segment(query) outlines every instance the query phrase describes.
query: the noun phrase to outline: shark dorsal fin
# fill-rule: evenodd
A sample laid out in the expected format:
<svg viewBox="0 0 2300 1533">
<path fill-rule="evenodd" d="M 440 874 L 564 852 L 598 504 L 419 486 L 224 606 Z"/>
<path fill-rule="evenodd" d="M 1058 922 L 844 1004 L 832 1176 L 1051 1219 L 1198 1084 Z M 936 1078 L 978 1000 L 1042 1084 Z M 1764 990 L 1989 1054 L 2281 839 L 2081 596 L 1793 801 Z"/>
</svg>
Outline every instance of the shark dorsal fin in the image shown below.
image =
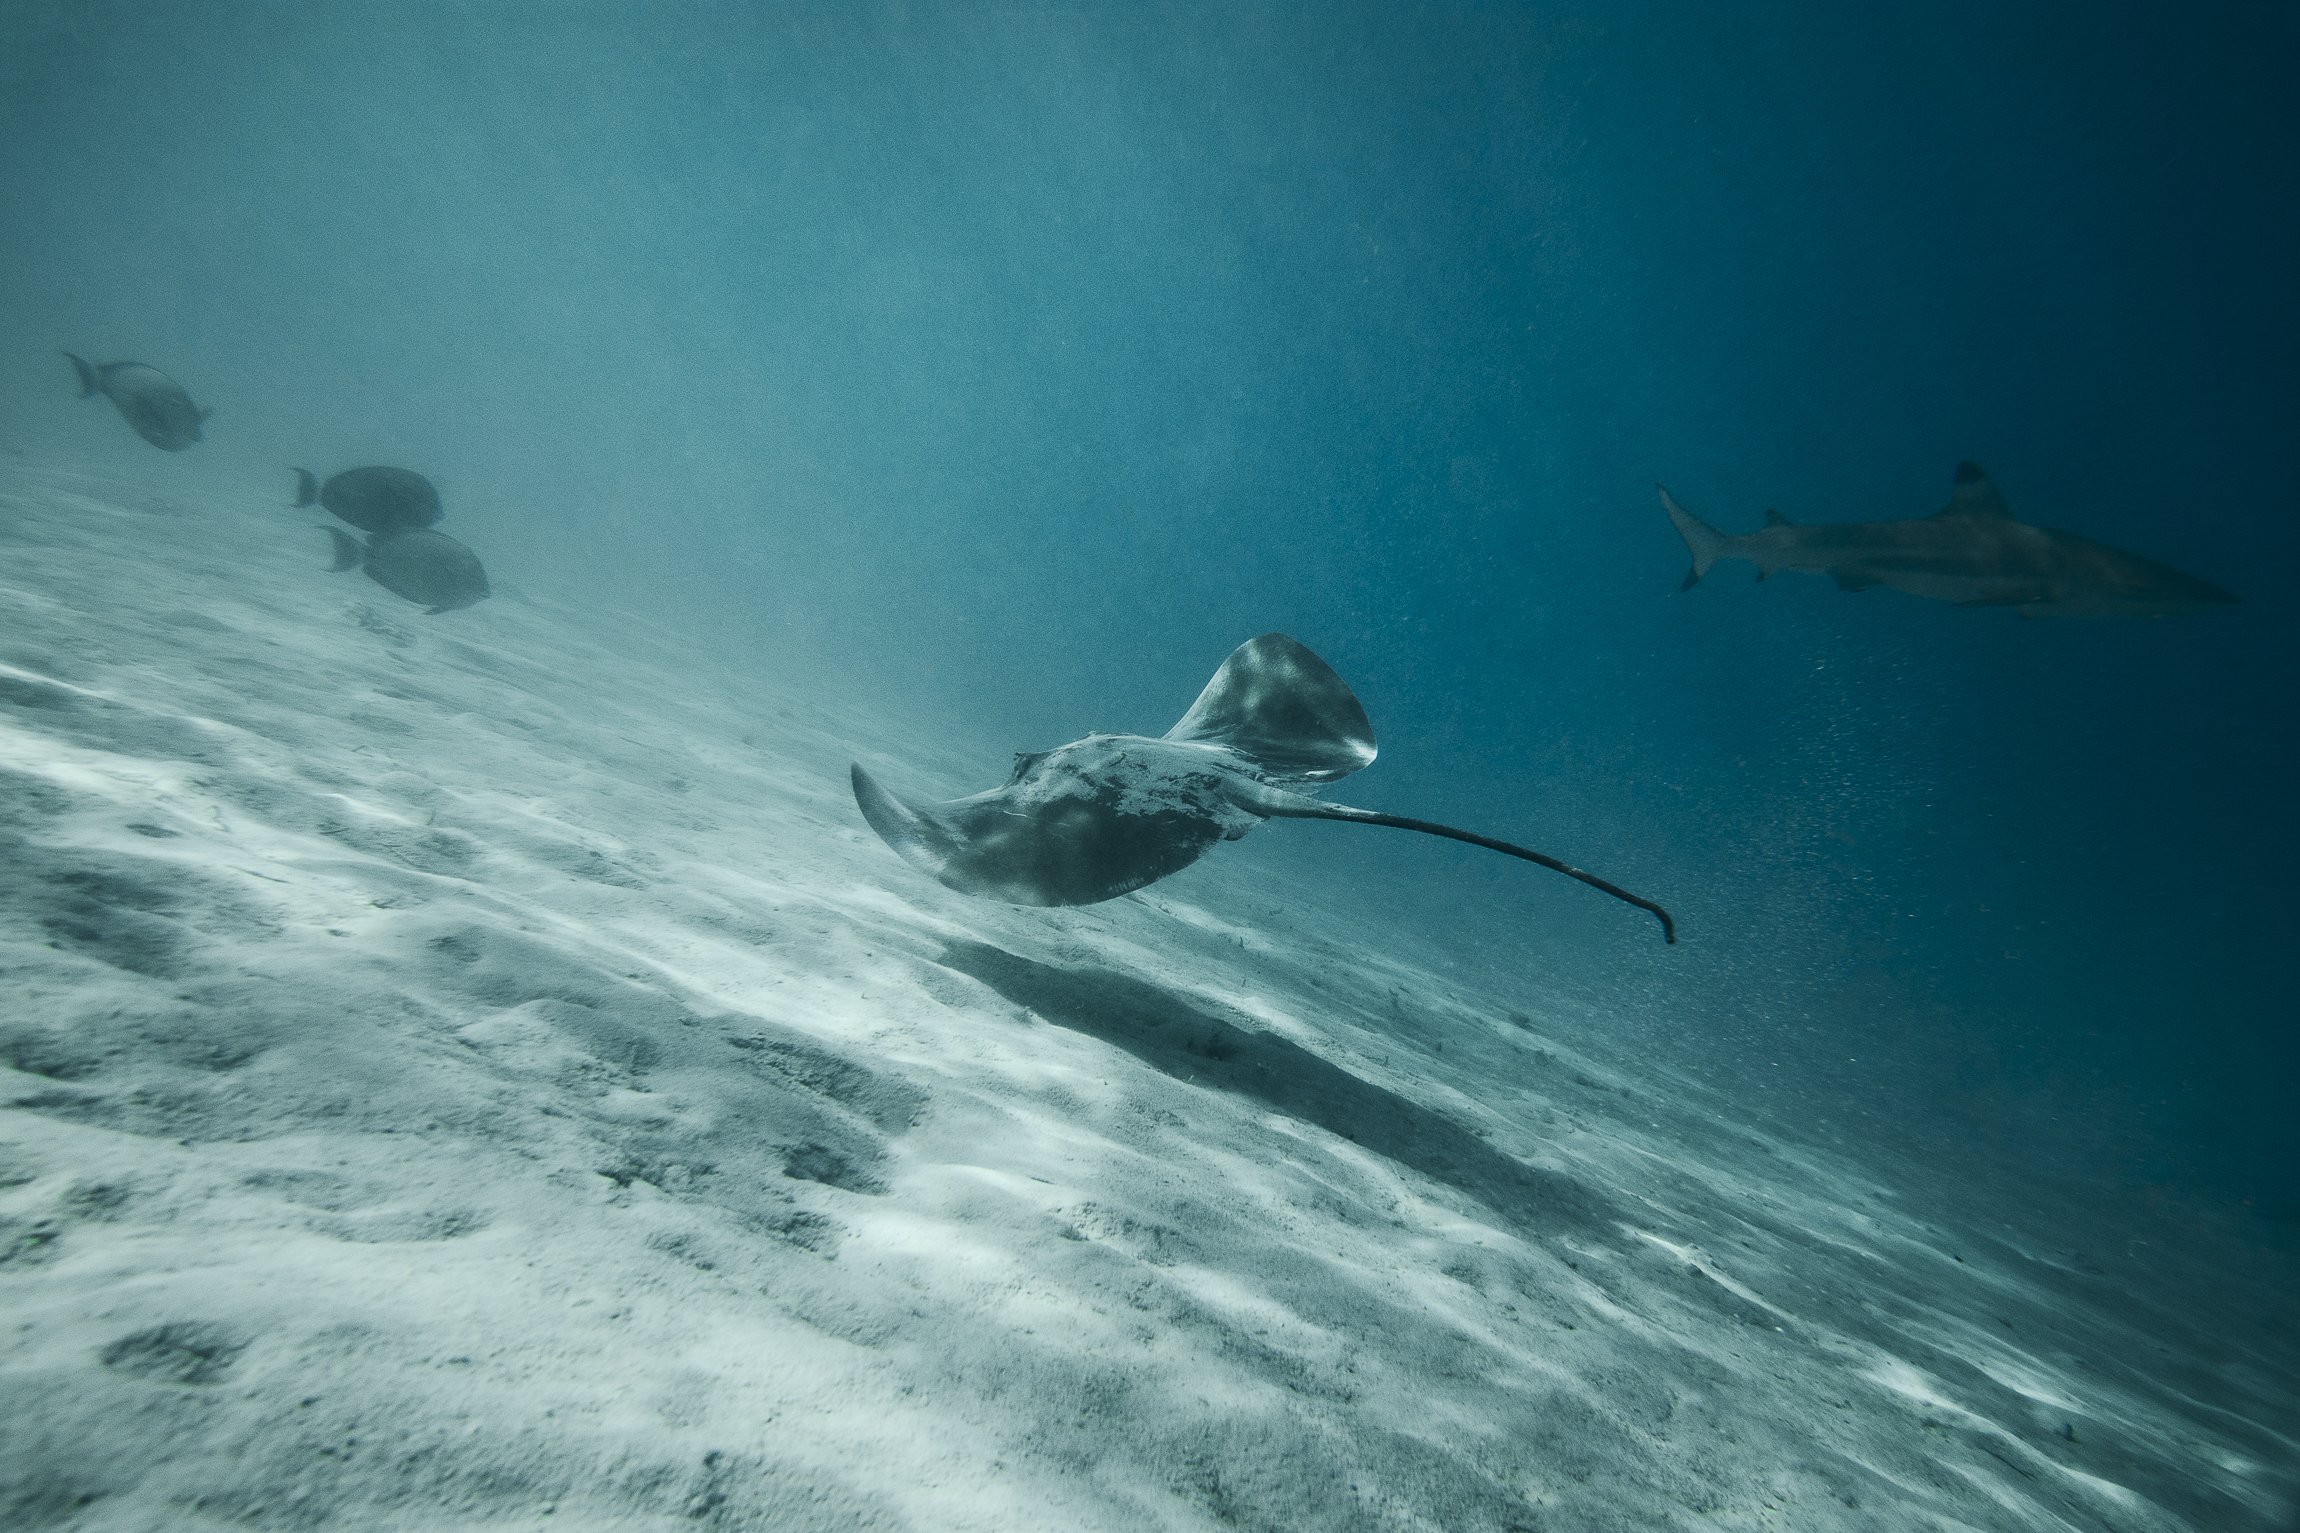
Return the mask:
<svg viewBox="0 0 2300 1533">
<path fill-rule="evenodd" d="M 1767 528 L 1791 526 L 1796 525 L 1775 508 L 1768 508 L 1765 514 L 1765 524 Z"/>
<path fill-rule="evenodd" d="M 1166 739 L 1219 745 L 1239 751 L 1272 776 L 1306 782 L 1330 782 L 1363 768 L 1375 759 L 1376 745 L 1369 719 L 1346 683 L 1316 654 L 1286 635 L 1270 632 L 1239 646 L 1224 662 L 1185 715 L 1166 735 Z"/>
<path fill-rule="evenodd" d="M 2009 507 L 1985 471 L 1970 460 L 1958 463 L 1955 472 L 1951 501 L 1937 516 L 2011 519 Z"/>
</svg>

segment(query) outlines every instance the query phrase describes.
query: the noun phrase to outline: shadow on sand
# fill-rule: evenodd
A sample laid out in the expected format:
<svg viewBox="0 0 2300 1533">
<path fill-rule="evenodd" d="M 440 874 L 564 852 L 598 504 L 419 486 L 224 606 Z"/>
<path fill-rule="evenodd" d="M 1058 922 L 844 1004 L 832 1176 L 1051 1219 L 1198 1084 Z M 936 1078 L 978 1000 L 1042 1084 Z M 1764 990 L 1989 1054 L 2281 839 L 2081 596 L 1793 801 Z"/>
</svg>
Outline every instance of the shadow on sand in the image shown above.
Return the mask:
<svg viewBox="0 0 2300 1533">
<path fill-rule="evenodd" d="M 1090 1035 L 1177 1079 L 1242 1096 L 1318 1127 L 1471 1196 L 1526 1235 L 1573 1235 L 1612 1243 L 1619 1240 L 1617 1216 L 1607 1196 L 1568 1175 L 1523 1164 L 1501 1153 L 1445 1116 L 1378 1087 L 1274 1034 L 1240 1028 L 1159 987 L 1111 970 L 1054 968 L 982 943 L 947 943 L 939 962 L 982 983 L 1049 1022 Z"/>
</svg>

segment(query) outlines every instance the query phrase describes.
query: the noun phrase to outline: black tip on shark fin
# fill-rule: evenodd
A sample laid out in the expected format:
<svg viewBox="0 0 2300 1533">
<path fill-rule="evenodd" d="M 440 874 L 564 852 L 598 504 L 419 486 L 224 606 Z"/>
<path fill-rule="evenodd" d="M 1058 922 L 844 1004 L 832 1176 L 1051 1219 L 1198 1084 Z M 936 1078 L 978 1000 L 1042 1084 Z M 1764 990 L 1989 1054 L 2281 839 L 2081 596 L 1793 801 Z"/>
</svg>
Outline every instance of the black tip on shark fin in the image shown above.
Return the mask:
<svg viewBox="0 0 2300 1533">
<path fill-rule="evenodd" d="M 1357 771 L 1375 759 L 1377 749 L 1370 721 L 1346 683 L 1315 653 L 1287 635 L 1270 632 L 1241 645 L 1229 655 L 1184 716 L 1165 734 L 1167 739 L 1220 745 L 1241 752 L 1273 776 L 1309 782 L 1329 782 Z"/>
<path fill-rule="evenodd" d="M 319 487 L 315 476 L 308 470 L 301 468 L 291 470 L 297 475 L 298 487 L 294 505 L 299 508 L 313 505 L 318 499 Z"/>
<path fill-rule="evenodd" d="M 1984 470 L 1974 462 L 1965 459 L 1956 466 L 1951 499 L 1940 515 L 2004 519 L 2012 517 L 2009 506 Z"/>
<path fill-rule="evenodd" d="M 1775 508 L 1768 508 L 1765 513 L 1765 526 L 1770 527 L 1783 527 L 1796 525 Z"/>
<path fill-rule="evenodd" d="M 84 359 L 70 352 L 62 352 L 75 367 L 81 387 L 80 398 L 88 398 L 98 392 L 101 382 L 99 371 Z"/>
<path fill-rule="evenodd" d="M 1680 592 L 1688 591 L 1695 587 L 1702 579 L 1702 572 L 1697 568 L 1689 568 L 1678 588 Z"/>
</svg>

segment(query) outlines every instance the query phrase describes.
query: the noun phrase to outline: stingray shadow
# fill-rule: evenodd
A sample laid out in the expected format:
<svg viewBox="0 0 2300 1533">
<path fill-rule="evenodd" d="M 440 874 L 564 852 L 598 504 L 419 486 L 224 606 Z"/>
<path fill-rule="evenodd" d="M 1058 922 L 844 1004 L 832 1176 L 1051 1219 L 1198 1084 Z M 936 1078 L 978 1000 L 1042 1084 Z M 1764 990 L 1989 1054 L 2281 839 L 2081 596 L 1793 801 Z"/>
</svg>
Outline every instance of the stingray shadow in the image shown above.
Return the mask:
<svg viewBox="0 0 2300 1533">
<path fill-rule="evenodd" d="M 1455 1121 L 1381 1088 L 1274 1034 L 1240 1028 L 1153 984 L 1110 970 L 1056 968 L 977 942 L 951 942 L 939 957 L 943 965 L 977 980 L 1049 1022 L 1096 1037 L 1176 1079 L 1242 1096 L 1322 1129 L 1469 1195 L 1527 1235 L 1572 1234 L 1611 1243 L 1619 1239 L 1618 1217 L 1608 1196 L 1569 1175 L 1524 1164 L 1495 1150 Z"/>
</svg>

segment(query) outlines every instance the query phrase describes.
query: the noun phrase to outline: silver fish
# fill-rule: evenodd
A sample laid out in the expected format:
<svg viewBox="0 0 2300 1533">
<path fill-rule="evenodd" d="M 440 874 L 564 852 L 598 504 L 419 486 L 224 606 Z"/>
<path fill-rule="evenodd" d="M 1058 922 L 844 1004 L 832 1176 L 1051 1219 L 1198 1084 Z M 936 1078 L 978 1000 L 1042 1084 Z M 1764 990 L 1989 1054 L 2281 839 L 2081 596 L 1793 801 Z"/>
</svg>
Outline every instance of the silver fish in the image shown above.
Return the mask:
<svg viewBox="0 0 2300 1533">
<path fill-rule="evenodd" d="M 95 366 L 75 354 L 63 353 L 77 370 L 83 399 L 101 393 L 110 399 L 122 416 L 145 441 L 164 450 L 178 451 L 202 439 L 201 425 L 213 411 L 196 407 L 183 387 L 162 372 L 138 362 L 118 362 Z"/>
<path fill-rule="evenodd" d="M 347 523 L 371 534 L 397 528 L 425 528 L 438 522 L 444 514 L 441 499 L 434 485 L 422 475 L 406 469 L 379 466 L 349 469 L 329 477 L 323 484 L 308 469 L 295 469 L 298 479 L 297 508 L 320 504 Z"/>
<path fill-rule="evenodd" d="M 424 528 L 392 528 L 362 540 L 337 528 L 324 528 L 334 540 L 336 556 L 332 571 L 360 568 L 379 585 L 435 615 L 472 606 L 492 594 L 479 558 L 459 540 Z"/>
</svg>

